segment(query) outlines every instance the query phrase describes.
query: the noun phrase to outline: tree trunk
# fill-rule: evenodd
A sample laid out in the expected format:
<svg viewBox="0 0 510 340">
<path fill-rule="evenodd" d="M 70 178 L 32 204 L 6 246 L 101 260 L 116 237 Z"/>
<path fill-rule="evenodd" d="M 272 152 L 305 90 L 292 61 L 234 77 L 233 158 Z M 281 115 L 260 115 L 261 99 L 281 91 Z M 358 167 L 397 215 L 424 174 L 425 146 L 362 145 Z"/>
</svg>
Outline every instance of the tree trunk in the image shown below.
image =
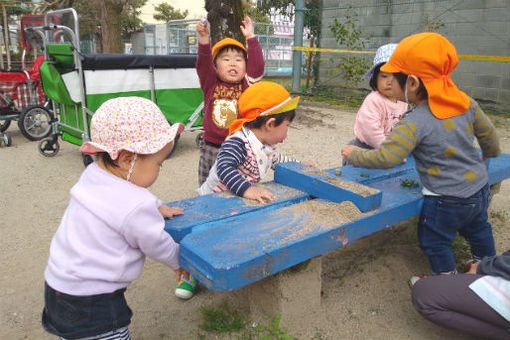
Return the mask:
<svg viewBox="0 0 510 340">
<path fill-rule="evenodd" d="M 103 53 L 123 53 L 121 37 L 121 13 L 123 8 L 127 1 L 128 0 L 96 0 L 97 3 L 100 9 L 101 17 L 100 16 L 101 23 L 102 47 Z"/>
<path fill-rule="evenodd" d="M 240 30 L 241 22 L 244 16 L 242 4 L 242 0 L 205 0 L 205 8 L 208 13 L 207 18 L 210 24 L 211 45 L 226 37 L 231 37 L 245 44 L 245 39 Z"/>
<path fill-rule="evenodd" d="M 3 1 L 1 4 L 2 10 L 3 34 L 4 32 L 4 42 L 6 55 L 7 65 L 7 70 L 11 70 L 11 63 L 9 45 L 9 31 L 7 19 L 6 10 L 4 6 L 4 5 Z M 3 55 L 2 58 L 2 68 L 4 67 L 3 62 Z"/>
</svg>

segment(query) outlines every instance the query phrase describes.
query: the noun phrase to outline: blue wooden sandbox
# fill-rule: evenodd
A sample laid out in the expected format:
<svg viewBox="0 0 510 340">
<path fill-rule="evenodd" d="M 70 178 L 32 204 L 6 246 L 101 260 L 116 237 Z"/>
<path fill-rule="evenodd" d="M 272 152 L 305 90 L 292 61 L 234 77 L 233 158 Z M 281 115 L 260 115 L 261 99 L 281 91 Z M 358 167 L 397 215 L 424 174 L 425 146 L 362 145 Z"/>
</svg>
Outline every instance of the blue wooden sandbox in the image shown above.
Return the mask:
<svg viewBox="0 0 510 340">
<path fill-rule="evenodd" d="M 407 162 L 393 169 L 365 169 L 348 166 L 314 172 L 298 163 L 287 163 L 276 165 L 274 181 L 263 184 L 277 196 L 274 202 L 263 205 L 226 193 L 206 195 L 167 203 L 184 209 L 184 215 L 166 221 L 165 229 L 181 245 L 179 263 L 211 291 L 224 291 L 235 290 L 265 278 L 304 261 L 320 255 L 419 214 L 422 206 L 421 184 L 416 187 L 403 187 L 401 181 L 419 182 L 413 159 L 409 158 Z M 489 184 L 498 183 L 510 177 L 510 155 L 503 154 L 489 161 Z M 341 201 L 352 201 L 363 212 L 352 219 L 344 220 L 341 215 L 337 217 Z M 368 194 L 357 194 L 334 185 L 337 180 L 358 183 L 372 189 Z"/>
</svg>

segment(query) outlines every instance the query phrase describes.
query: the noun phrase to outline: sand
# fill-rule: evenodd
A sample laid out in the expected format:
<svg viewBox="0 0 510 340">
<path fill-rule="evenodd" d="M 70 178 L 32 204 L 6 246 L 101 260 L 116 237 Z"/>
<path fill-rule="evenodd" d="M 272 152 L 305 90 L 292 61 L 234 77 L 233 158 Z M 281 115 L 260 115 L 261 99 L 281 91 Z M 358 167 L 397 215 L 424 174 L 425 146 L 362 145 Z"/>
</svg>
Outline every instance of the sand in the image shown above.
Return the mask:
<svg viewBox="0 0 510 340">
<path fill-rule="evenodd" d="M 47 259 L 50 242 L 68 202 L 70 189 L 83 171 L 82 159 L 77 147 L 63 142 L 59 154 L 51 159 L 38 154 L 37 143 L 26 140 L 14 124 L 7 130 L 12 134 L 13 146 L 0 148 L 0 193 L 1 266 L 3 274 L 0 282 L 0 339 L 55 339 L 41 328 L 40 319 L 43 302 L 43 274 Z M 423 319 L 412 307 L 407 281 L 410 276 L 429 273 L 427 260 L 418 248 L 415 232 L 416 220 L 409 220 L 326 254 L 322 262 L 322 287 L 321 312 L 309 315 L 308 323 L 288 324 L 288 333 L 302 339 L 474 339 L 435 325 Z M 134 339 L 193 339 L 202 334 L 208 339 L 222 339 L 228 336 L 209 333 L 200 330 L 202 306 L 215 306 L 233 293 L 214 293 L 203 289 L 189 301 L 181 301 L 173 295 L 175 284 L 173 272 L 163 265 L 149 259 L 146 263 L 142 276 L 130 286 L 127 292 L 127 300 L 134 312 L 130 329 Z M 341 147 L 351 139 L 355 113 L 320 104 L 303 103 L 299 108 L 297 118 L 291 126 L 287 140 L 278 147 L 281 152 L 302 160 L 312 161 L 321 169 L 341 166 Z M 151 189 L 165 202 L 195 196 L 197 183 L 198 150 L 195 144 L 196 132 L 184 132 L 174 154 L 164 165 L 160 176 Z M 510 181 L 506 180 L 492 202 L 491 213 L 498 253 L 510 247 L 510 226 L 508 212 L 510 204 Z M 497 117 L 501 144 L 506 153 L 510 152 L 510 119 Z M 305 301 L 302 308 L 307 308 Z"/>
</svg>

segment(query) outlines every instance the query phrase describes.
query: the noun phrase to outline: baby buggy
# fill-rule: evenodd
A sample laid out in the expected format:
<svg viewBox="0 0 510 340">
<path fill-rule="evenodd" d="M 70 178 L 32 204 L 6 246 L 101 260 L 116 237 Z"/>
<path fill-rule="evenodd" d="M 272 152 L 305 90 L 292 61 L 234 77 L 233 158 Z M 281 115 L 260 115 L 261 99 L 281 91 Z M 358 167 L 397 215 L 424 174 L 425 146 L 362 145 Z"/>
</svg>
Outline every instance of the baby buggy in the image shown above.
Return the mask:
<svg viewBox="0 0 510 340">
<path fill-rule="evenodd" d="M 91 117 L 100 105 L 109 99 L 122 96 L 140 96 L 150 99 L 157 104 L 170 123 L 184 123 L 186 131 L 201 128 L 201 116 L 203 105 L 203 97 L 195 69 L 196 55 L 137 55 L 115 54 L 85 54 L 80 51 L 80 38 L 77 12 L 72 8 L 47 12 L 45 19 L 44 30 L 46 59 L 41 66 L 40 71 L 44 91 L 55 106 L 54 111 L 58 113 L 58 119 L 53 122 L 52 135 L 42 140 L 39 145 L 39 150 L 44 156 L 51 157 L 59 152 L 59 138 L 78 146 L 89 139 L 89 126 Z M 59 18 L 60 23 L 69 22 L 69 25 L 58 25 L 50 23 L 50 18 L 63 15 L 69 18 Z M 58 41 L 50 39 L 56 32 L 67 39 Z M 85 165 L 91 162 L 91 157 L 83 154 L 83 160 Z M 175 141 L 173 152 L 177 144 Z"/>
<path fill-rule="evenodd" d="M 8 128 L 12 120 L 17 120 L 19 128 L 23 135 L 30 140 L 39 140 L 47 136 L 51 133 L 51 122 L 53 118 L 52 114 L 45 106 L 47 100 L 42 88 L 40 78 L 39 68 L 44 59 L 44 55 L 39 55 L 35 60 L 30 70 L 24 67 L 24 71 L 0 71 L 0 132 L 5 132 Z M 40 15 L 28 15 L 21 18 L 23 54 L 22 59 L 23 66 L 25 66 L 25 61 L 26 52 L 33 49 L 30 39 L 24 30 L 36 23 L 41 21 L 43 17 Z"/>
</svg>

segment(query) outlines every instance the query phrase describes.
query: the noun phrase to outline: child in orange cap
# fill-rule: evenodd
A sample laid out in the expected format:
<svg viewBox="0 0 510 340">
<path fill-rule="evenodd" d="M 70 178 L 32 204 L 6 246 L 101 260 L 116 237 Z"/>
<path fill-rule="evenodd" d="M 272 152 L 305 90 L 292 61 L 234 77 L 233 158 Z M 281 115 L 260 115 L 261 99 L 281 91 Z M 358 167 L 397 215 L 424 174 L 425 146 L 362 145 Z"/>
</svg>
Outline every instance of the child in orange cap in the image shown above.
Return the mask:
<svg viewBox="0 0 510 340">
<path fill-rule="evenodd" d="M 250 86 L 241 96 L 239 100 L 239 111 L 240 117 L 231 124 L 229 137 L 225 140 L 220 149 L 217 160 L 213 166 L 206 181 L 198 190 L 200 195 L 229 190 L 239 196 L 264 203 L 266 199 L 272 201 L 275 197 L 270 191 L 251 185 L 262 180 L 278 162 L 296 161 L 280 154 L 276 150 L 275 145 L 282 142 L 286 138 L 288 128 L 294 117 L 299 97 L 292 98 L 284 87 L 276 83 L 263 81 Z M 312 163 L 303 163 L 309 165 Z"/>
<path fill-rule="evenodd" d="M 482 257 L 495 255 L 494 240 L 487 213 L 490 197 L 487 168 L 483 160 L 500 155 L 499 141 L 494 126 L 475 101 L 457 88 L 449 76 L 459 62 L 455 48 L 447 39 L 436 33 L 425 32 L 409 36 L 401 41 L 387 63 L 381 67 L 381 71 L 395 74 L 394 87 L 396 97 L 415 106 L 393 130 L 379 148 L 374 150 L 365 150 L 349 145 L 342 148 L 342 155 L 350 159 L 354 167 L 389 168 L 402 163 L 411 153 L 414 157 L 423 188 L 424 201 L 418 228 L 418 236 L 421 249 L 427 255 L 433 274 L 456 274 L 456 264 L 450 246 L 458 233 L 468 240 L 474 261 L 479 261 Z M 473 144 L 475 136 L 481 148 L 481 153 Z M 414 284 L 419 277 L 413 277 L 410 284 Z"/>
<path fill-rule="evenodd" d="M 158 177 L 160 168 L 171 149 L 176 136 L 184 127 L 180 124 L 170 125 L 158 107 L 150 100 L 138 97 L 124 97 L 111 99 L 103 103 L 94 114 L 91 121 L 91 141 L 84 143 L 80 149 L 84 153 L 97 156 L 97 161 L 88 166 L 72 189 L 70 201 L 51 243 L 48 263 L 45 272 L 45 304 L 42 317 L 43 327 L 49 332 L 63 338 L 128 339 L 132 312 L 125 299 L 124 293 L 129 284 L 140 276 L 147 255 L 174 269 L 177 278 L 190 276 L 178 264 L 179 246 L 164 229 L 164 218 L 183 213 L 182 209 L 165 206 L 148 189 Z"/>
<path fill-rule="evenodd" d="M 262 78 L 264 71 L 264 60 L 261 47 L 254 33 L 254 27 L 250 17 L 245 17 L 240 28 L 247 41 L 248 49 L 235 39 L 226 38 L 216 43 L 211 50 L 210 43 L 209 27 L 206 21 L 200 21 L 197 25 L 197 30 L 199 37 L 198 58 L 196 67 L 204 97 L 203 135 L 200 141 L 200 156 L 198 174 L 199 186 L 206 180 L 210 169 L 214 163 L 221 144 L 226 138 L 230 124 L 238 117 L 237 102 L 242 92 L 249 86 Z"/>
</svg>

